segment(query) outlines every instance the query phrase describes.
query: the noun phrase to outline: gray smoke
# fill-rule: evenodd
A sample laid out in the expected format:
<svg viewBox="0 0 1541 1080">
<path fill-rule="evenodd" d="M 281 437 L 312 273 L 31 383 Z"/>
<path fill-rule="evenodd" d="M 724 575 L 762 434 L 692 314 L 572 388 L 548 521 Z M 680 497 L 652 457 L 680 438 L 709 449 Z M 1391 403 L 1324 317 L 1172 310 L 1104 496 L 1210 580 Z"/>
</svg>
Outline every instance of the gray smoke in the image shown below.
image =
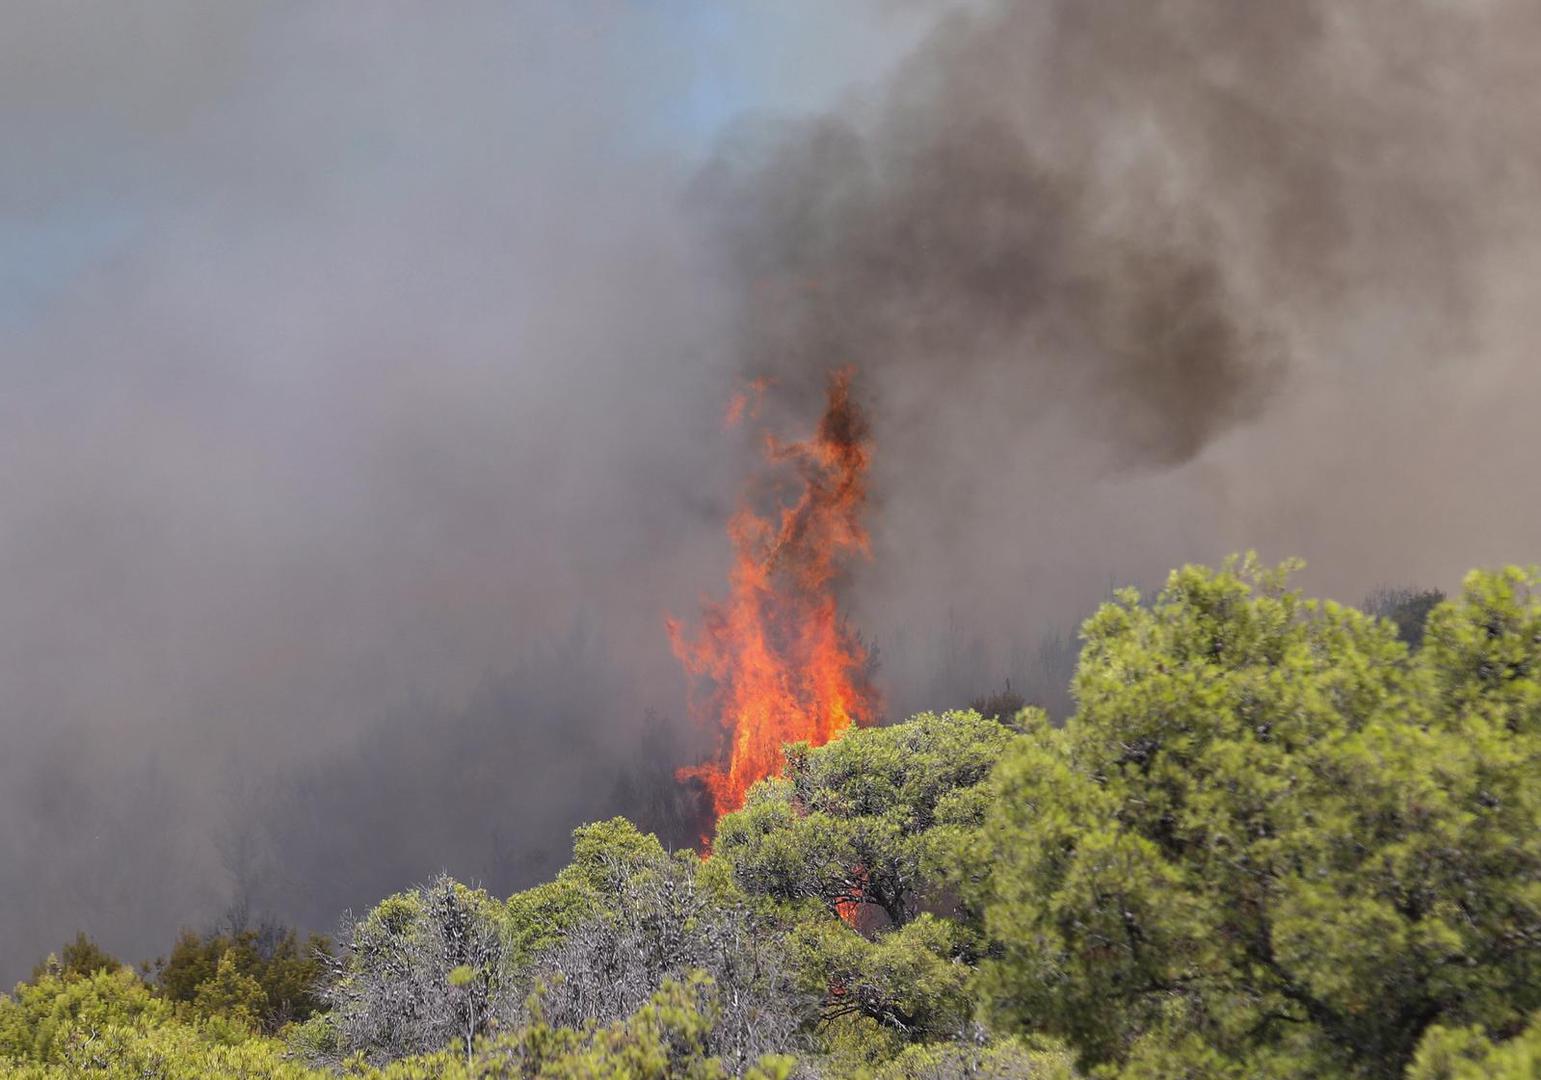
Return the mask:
<svg viewBox="0 0 1541 1080">
<path fill-rule="evenodd" d="M 1517 4 L 1283 3 L 1262 9 L 1206 0 L 1019 1 L 978 5 L 949 17 L 873 100 L 812 120 L 745 124 L 731 134 L 698 184 L 745 298 L 739 320 L 744 362 L 753 374 L 773 374 L 795 391 L 817 384 L 831 362 L 853 362 L 909 421 L 963 384 L 991 383 L 1001 408 L 1028 427 L 1044 412 L 1077 410 L 1077 424 L 1110 445 L 1116 465 L 1159 467 L 1185 464 L 1234 427 L 1257 418 L 1308 353 L 1333 348 L 1333 364 L 1358 367 L 1391 357 L 1424 370 L 1471 352 L 1493 248 L 1529 207 L 1536 161 L 1527 54 L 1541 20 Z M 1368 341 L 1340 341 L 1347 323 L 1390 314 L 1395 328 Z"/>
<path fill-rule="evenodd" d="M 133 960 L 243 903 L 315 925 L 442 869 L 507 892 L 559 864 L 572 823 L 619 810 L 685 833 L 690 812 L 668 774 L 699 751 L 660 622 L 722 587 L 728 554 L 721 528 L 756 457 L 753 439 L 720 431 L 723 404 L 744 376 L 775 376 L 764 422 L 788 436 L 810 428 L 828 368 L 853 363 L 875 427 L 874 557 L 852 581 L 853 619 L 878 649 L 890 712 L 961 703 L 1012 680 L 1035 697 L 1059 695 L 1072 627 L 1110 587 L 1248 546 L 1312 561 L 1308 586 L 1351 599 L 1382 583 L 1451 588 L 1468 565 L 1538 559 L 1536 307 L 1541 16 L 1520 0 L 1232 3 L 1227 0 L 966 0 L 945 4 L 466 4 L 449 13 L 386 5 L 23 2 L 0 14 L 0 127 L 12 166 L 0 172 L 0 740 L 0 975 L 8 979 L 81 927 Z"/>
<path fill-rule="evenodd" d="M 739 287 L 734 326 L 746 374 L 771 376 L 800 413 L 830 364 L 855 363 L 876 405 L 879 553 L 856 590 L 863 624 L 878 627 L 893 701 L 943 705 L 1015 674 L 1020 687 L 1066 629 L 1116 580 L 1155 584 L 1168 566 L 1255 545 L 1271 558 L 1301 553 L 1315 566 L 1306 583 L 1356 597 L 1372 582 L 1404 580 L 1451 586 L 1469 564 L 1536 558 L 1537 510 L 1521 491 L 1538 437 L 1524 415 L 1541 397 L 1541 379 L 1526 353 L 1537 325 L 1520 296 L 1537 271 L 1541 78 L 1528 57 L 1541 41 L 1541 15 L 1524 3 L 1365 2 L 1246 5 L 1215 0 L 1001 0 L 955 6 L 888 81 L 824 116 L 744 121 L 728 134 L 694 189 L 718 239 L 721 271 Z M 1034 621 L 1049 628 L 1040 648 L 1021 636 Z"/>
<path fill-rule="evenodd" d="M 0 980 L 8 982 L 82 927 L 132 962 L 168 948 L 178 927 L 251 905 L 328 930 L 339 913 L 445 869 L 508 891 L 561 865 L 575 823 L 668 798 L 646 788 L 694 751 L 666 749 L 684 687 L 662 627 L 665 609 L 687 610 L 727 563 L 720 527 L 748 457 L 722 442 L 718 418 L 735 379 L 718 327 L 721 295 L 700 263 L 682 193 L 732 101 L 822 102 L 850 71 L 876 64 L 863 11 L 829 24 L 814 71 L 774 72 L 812 0 L 757 13 L 748 5 L 466 3 L 448 13 L 399 5 L 20 0 L 0 15 L 0 507 Z"/>
</svg>

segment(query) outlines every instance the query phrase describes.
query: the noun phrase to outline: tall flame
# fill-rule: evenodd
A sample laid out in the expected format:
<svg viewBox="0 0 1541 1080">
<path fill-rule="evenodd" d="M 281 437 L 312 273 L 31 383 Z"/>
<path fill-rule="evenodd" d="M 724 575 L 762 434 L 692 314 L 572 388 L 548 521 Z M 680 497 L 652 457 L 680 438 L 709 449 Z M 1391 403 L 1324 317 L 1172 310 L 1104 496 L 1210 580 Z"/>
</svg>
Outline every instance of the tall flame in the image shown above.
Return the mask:
<svg viewBox="0 0 1541 1080">
<path fill-rule="evenodd" d="M 821 746 L 851 727 L 875 721 L 880 703 L 866 676 L 868 654 L 841 615 L 835 588 L 851 555 L 870 555 L 869 539 L 862 525 L 870 447 L 867 423 L 851 396 L 849 369 L 831 375 L 826 409 L 815 434 L 806 441 L 784 443 L 767 436 L 765 454 L 773 479 L 795 476 L 794 498 L 764 517 L 745 502 L 728 524 L 735 555 L 727 598 L 704 601 L 700 635 L 689 639 L 676 620 L 667 620 L 672 645 L 690 680 L 689 705 L 693 718 L 721 729 L 716 759 L 680 770 L 680 779 L 697 779 L 705 785 L 717 816 L 741 807 L 752 783 L 781 771 L 783 744 L 802 741 Z M 745 413 L 744 398 L 736 398 L 728 414 L 734 422 Z"/>
</svg>

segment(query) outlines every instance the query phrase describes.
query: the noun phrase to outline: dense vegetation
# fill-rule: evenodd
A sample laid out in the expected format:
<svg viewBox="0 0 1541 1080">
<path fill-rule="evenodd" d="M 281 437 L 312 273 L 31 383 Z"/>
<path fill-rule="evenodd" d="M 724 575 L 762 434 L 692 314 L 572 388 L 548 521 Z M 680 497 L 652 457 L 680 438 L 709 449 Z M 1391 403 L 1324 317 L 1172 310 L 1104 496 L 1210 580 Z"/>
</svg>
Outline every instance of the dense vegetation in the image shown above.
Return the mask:
<svg viewBox="0 0 1541 1080">
<path fill-rule="evenodd" d="M 135 975 L 80 938 L 0 1002 L 0 1059 L 19 1077 L 606 1077 L 1139 1078 L 1532 1078 L 1541 1071 L 1541 581 L 1534 572 L 1473 573 L 1456 601 L 1410 593 L 1379 618 L 1298 596 L 1285 577 L 1249 563 L 1177 571 L 1152 601 L 1124 592 L 1086 623 L 1072 717 L 1059 729 L 1033 708 L 928 714 L 816 748 L 789 747 L 784 775 L 757 785 L 744 809 L 719 821 L 711 858 L 669 851 L 621 818 L 577 830 L 572 863 L 550 882 L 503 900 L 444 878 L 386 899 L 355 923 L 337 951 L 278 932 L 185 937 L 157 972 Z"/>
</svg>

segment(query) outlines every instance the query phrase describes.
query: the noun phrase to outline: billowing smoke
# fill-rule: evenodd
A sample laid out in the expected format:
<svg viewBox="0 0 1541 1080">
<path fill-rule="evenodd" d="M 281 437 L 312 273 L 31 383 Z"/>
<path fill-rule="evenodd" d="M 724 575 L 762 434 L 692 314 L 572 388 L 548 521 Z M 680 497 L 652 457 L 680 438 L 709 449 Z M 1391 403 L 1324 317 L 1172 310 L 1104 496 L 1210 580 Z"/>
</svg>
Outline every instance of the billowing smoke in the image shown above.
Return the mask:
<svg viewBox="0 0 1541 1080">
<path fill-rule="evenodd" d="M 9 978 L 80 927 L 136 960 L 234 903 L 315 924 L 443 868 L 506 892 L 552 870 L 576 821 L 618 811 L 693 838 L 672 770 L 702 756 L 661 618 L 721 589 L 731 553 L 722 533 L 756 449 L 720 432 L 721 409 L 744 377 L 772 376 L 765 426 L 806 431 L 831 369 L 851 365 L 873 424 L 872 559 L 857 568 L 849 599 L 894 714 L 1013 686 L 1058 704 L 1074 625 L 1109 587 L 1248 546 L 1312 561 L 1309 586 L 1351 599 L 1378 585 L 1450 586 L 1468 565 L 1538 557 L 1539 339 L 1541 14 L 1523 0 L 1232 3 L 1225 0 L 961 0 L 950 4 L 461 4 L 453 14 L 398 5 L 207 5 L 160 0 L 82 6 L 26 1 L 0 14 L 0 122 L 13 165 L 0 174 L 0 740 L 0 977 Z"/>
<path fill-rule="evenodd" d="M 800 411 L 831 363 L 855 363 L 876 398 L 880 553 L 860 594 L 887 650 L 892 701 L 934 704 L 1046 664 L 1062 678 L 1063 637 L 1036 647 L 1016 636 L 1032 619 L 1069 626 L 1110 583 L 1155 581 L 1168 565 L 1248 546 L 1311 558 L 1314 584 L 1356 597 L 1377 580 L 1449 580 L 1466 562 L 1534 558 L 1536 511 L 1511 497 L 1535 437 L 1518 404 L 1541 391 L 1528 351 L 1536 321 L 1513 296 L 1536 271 L 1541 79 L 1527 57 L 1541 39 L 1541 14 L 1521 3 L 1294 2 L 1259 6 L 1204 0 L 1001 0 L 955 6 L 887 81 L 816 117 L 750 119 L 731 128 L 693 190 L 719 240 L 720 265 L 738 288 L 735 330 L 746 374 L 771 377 Z M 1497 515 L 1506 525 L 1479 541 L 1469 523 Z"/>
<path fill-rule="evenodd" d="M 665 609 L 687 610 L 727 560 L 718 532 L 751 449 L 735 456 L 718 429 L 735 370 L 717 329 L 722 295 L 702 269 L 683 193 L 733 101 L 822 101 L 856 69 L 872 64 L 863 11 L 829 24 L 816 69 L 777 77 L 774 53 L 822 3 L 710 11 L 688 4 L 458 4 L 454 14 L 407 5 L 20 0 L 0 15 L 0 487 L 0 981 L 8 982 L 81 927 L 133 962 L 169 948 L 179 924 L 213 921 L 230 904 L 330 928 L 338 914 L 443 869 L 507 892 L 562 865 L 573 825 L 613 811 L 668 818 L 674 770 L 700 748 L 672 748 L 685 691 L 661 624 Z"/>
<path fill-rule="evenodd" d="M 1185 464 L 1237 425 L 1256 418 L 1311 352 L 1345 368 L 1387 360 L 1423 369 L 1470 355 L 1493 248 L 1531 207 L 1536 156 L 1527 55 L 1541 20 L 1518 4 L 1285 2 L 1260 9 L 1203 0 L 1011 0 L 957 10 L 890 79 L 883 93 L 828 116 L 738 125 L 697 184 L 741 288 L 742 362 L 797 388 L 816 384 L 833 360 L 853 363 L 886 392 L 897 422 L 920 420 L 935 404 L 987 384 L 1000 408 L 1026 428 L 1045 413 L 1075 411 L 1077 426 L 1110 445 L 1116 466 L 1161 467 Z M 1373 338 L 1353 329 L 1365 319 L 1378 323 Z"/>
</svg>

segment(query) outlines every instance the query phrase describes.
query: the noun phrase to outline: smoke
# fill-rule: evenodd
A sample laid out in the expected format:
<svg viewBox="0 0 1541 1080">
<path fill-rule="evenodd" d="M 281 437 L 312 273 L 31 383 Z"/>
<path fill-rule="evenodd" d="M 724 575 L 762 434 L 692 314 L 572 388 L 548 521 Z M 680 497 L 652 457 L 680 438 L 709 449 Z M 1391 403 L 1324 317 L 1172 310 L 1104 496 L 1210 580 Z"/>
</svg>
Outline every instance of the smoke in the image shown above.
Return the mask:
<svg viewBox="0 0 1541 1080">
<path fill-rule="evenodd" d="M 1512 498 L 1537 437 L 1520 415 L 1541 384 L 1525 353 L 1537 327 L 1527 311 L 1495 306 L 1537 268 L 1538 77 L 1525 57 L 1541 40 L 1541 17 L 1522 3 L 1280 3 L 1264 8 L 1203 0 L 999 0 L 956 6 L 883 85 L 815 118 L 752 118 L 730 131 L 694 188 L 718 242 L 721 272 L 738 286 L 734 329 L 746 375 L 769 376 L 799 411 L 830 364 L 855 363 L 876 402 L 877 557 L 858 594 L 865 625 L 878 627 L 894 702 L 942 705 L 1029 672 L 1114 580 L 1154 584 L 1167 566 L 1248 546 L 1312 561 L 1308 584 L 1360 596 L 1369 581 L 1451 582 L 1471 562 L 1534 559 L 1535 504 Z M 1035 621 L 1050 631 L 1037 649 L 1021 629 Z M 1502 527 L 1479 541 L 1472 522 L 1502 519 Z"/>
<path fill-rule="evenodd" d="M 750 370 L 798 390 L 834 358 L 847 359 L 882 389 L 902 382 L 916 401 L 942 395 L 955 380 L 998 379 L 1021 418 L 1030 421 L 1037 406 L 1078 407 L 1104 427 L 1111 443 L 1128 462 L 1160 466 L 1187 461 L 1214 436 L 1257 414 L 1280 373 L 1276 348 L 1262 319 L 1237 301 L 1218 253 L 1207 248 L 1200 225 L 1175 212 L 1163 221 L 1107 222 L 1104 200 L 1083 190 L 1084 177 L 1056 176 L 1005 119 L 964 103 L 940 103 L 916 117 L 888 118 L 869 139 L 836 118 L 784 131 L 741 133 L 701 181 L 702 195 L 718 219 L 745 296 L 743 356 Z"/>
<path fill-rule="evenodd" d="M 962 384 L 992 383 L 1023 427 L 1049 411 L 1075 410 L 1076 424 L 1107 443 L 1114 467 L 1170 467 L 1192 461 L 1214 440 L 1260 415 L 1309 353 L 1333 347 L 1333 363 L 1351 368 L 1402 355 L 1407 365 L 1436 366 L 1471 349 L 1486 257 L 1504 228 L 1520 220 L 1535 178 L 1523 50 L 1541 22 L 1515 5 L 1282 3 L 1260 11 L 1200 0 L 1081 3 L 1040 1 L 985 4 L 947 19 L 873 100 L 812 120 L 745 124 L 731 134 L 698 184 L 744 298 L 738 324 L 746 366 L 801 390 L 836 359 L 857 364 L 911 421 Z M 1370 340 L 1343 341 L 1352 322 L 1385 313 L 1395 328 Z"/>
<path fill-rule="evenodd" d="M 0 904 L 0 976 L 11 978 L 81 927 L 133 960 L 242 901 L 315 925 L 443 869 L 505 892 L 551 871 L 575 822 L 623 809 L 694 838 L 668 777 L 708 749 L 682 721 L 685 688 L 661 621 L 722 587 L 732 553 L 723 532 L 756 449 L 719 429 L 723 406 L 745 377 L 772 376 L 764 427 L 806 431 L 830 370 L 850 364 L 873 427 L 872 560 L 855 569 L 850 610 L 881 658 L 880 686 L 891 713 L 965 702 L 1004 683 L 1047 697 L 1063 676 L 1068 631 L 1111 586 L 1247 546 L 1311 561 L 1310 586 L 1352 599 L 1376 584 L 1450 587 L 1468 565 L 1538 558 L 1536 309 L 1541 16 L 1520 0 L 1228 3 L 1221 0 L 960 0 L 951 4 L 461 4 L 453 15 L 394 4 L 23 3 L 0 14 L 0 124 L 13 164 L 0 178 Z"/>
<path fill-rule="evenodd" d="M 132 962 L 168 948 L 179 924 L 205 925 L 234 902 L 329 929 L 338 914 L 442 869 L 507 892 L 560 866 L 576 823 L 665 799 L 648 789 L 684 694 L 661 622 L 665 608 L 686 609 L 726 557 L 718 532 L 742 463 L 717 428 L 735 373 L 719 332 L 720 291 L 702 269 L 682 196 L 707 140 L 737 99 L 795 104 L 872 63 L 863 12 L 829 26 L 819 70 L 774 77 L 776 45 L 817 3 L 699 11 L 691 4 L 459 5 L 453 15 L 403 4 L 210 5 L 163 0 L 60 4 L 22 1 L 0 14 L 0 120 L 9 162 L 0 183 L 0 596 L 0 980 L 10 981 L 81 927 Z M 660 771 L 665 778 L 696 751 L 683 746 Z"/>
</svg>

